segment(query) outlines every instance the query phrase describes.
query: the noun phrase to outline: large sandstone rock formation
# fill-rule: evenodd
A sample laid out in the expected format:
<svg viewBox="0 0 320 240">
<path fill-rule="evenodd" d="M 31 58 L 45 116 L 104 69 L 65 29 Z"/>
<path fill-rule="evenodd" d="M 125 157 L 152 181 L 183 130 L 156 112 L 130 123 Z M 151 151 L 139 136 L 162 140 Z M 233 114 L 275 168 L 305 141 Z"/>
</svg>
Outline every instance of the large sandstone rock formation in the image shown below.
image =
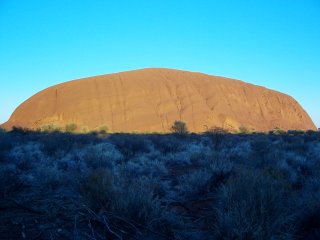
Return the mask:
<svg viewBox="0 0 320 240">
<path fill-rule="evenodd" d="M 238 130 L 241 125 L 253 130 L 262 131 L 273 129 L 277 127 L 285 130 L 292 129 L 317 129 L 308 115 L 292 97 L 275 91 L 236 80 L 191 72 L 167 69 L 143 69 L 132 71 L 91 77 L 59 84 L 48 88 L 34 95 L 19 106 L 14 112 L 8 122 L 2 125 L 6 128 L 17 126 L 35 129 L 47 125 L 51 125 L 63 127 L 71 122 L 77 124 L 79 131 L 96 130 L 103 126 L 107 126 L 111 132 L 168 132 L 174 121 L 179 120 L 185 121 L 190 131 L 201 132 L 212 127 L 220 127 L 232 130 Z"/>
</svg>

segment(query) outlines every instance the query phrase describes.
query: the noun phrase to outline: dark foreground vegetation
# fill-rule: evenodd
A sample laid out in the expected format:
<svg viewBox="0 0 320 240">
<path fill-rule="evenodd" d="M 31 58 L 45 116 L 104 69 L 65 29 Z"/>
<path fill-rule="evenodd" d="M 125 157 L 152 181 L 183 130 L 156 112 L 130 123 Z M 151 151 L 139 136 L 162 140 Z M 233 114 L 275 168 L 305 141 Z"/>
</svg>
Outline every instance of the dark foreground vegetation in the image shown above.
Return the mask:
<svg viewBox="0 0 320 240">
<path fill-rule="evenodd" d="M 270 135 L 260 134 L 226 134 L 222 132 L 215 132 L 204 134 L 169 134 L 165 135 L 153 134 L 85 134 L 29 132 L 17 129 L 8 133 L 0 131 L 0 239 L 172 239 L 274 239 L 320 239 L 320 134 L 313 132 Z"/>
</svg>

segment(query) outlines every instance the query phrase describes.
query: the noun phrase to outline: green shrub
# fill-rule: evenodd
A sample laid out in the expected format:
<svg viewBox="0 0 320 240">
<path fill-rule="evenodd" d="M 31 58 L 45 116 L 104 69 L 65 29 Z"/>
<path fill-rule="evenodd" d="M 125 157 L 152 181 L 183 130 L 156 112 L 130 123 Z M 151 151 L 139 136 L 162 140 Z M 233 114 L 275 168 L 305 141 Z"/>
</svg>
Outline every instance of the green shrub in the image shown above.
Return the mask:
<svg viewBox="0 0 320 240">
<path fill-rule="evenodd" d="M 77 128 L 77 125 L 74 123 L 69 123 L 71 124 L 67 124 L 65 128 L 65 131 L 69 133 L 75 132 Z"/>
<path fill-rule="evenodd" d="M 207 135 L 210 136 L 211 139 L 213 144 L 215 147 L 215 149 L 219 148 L 219 147 L 223 141 L 227 134 L 229 134 L 229 131 L 226 129 L 219 127 L 213 127 L 209 129 L 206 132 Z"/>
<path fill-rule="evenodd" d="M 2 165 L 0 169 L 0 198 L 2 199 L 6 199 L 4 198 L 9 197 L 14 194 L 21 191 L 25 186 L 24 182 L 18 177 L 17 176 L 17 172 L 15 172 L 15 169 L 11 169 L 10 166 Z"/>
<path fill-rule="evenodd" d="M 217 221 L 215 225 L 215 232 L 217 239 L 293 239 L 291 226 L 294 221 L 294 203 L 290 202 L 290 198 L 284 187 L 280 181 L 276 181 L 266 176 L 251 172 L 246 173 L 242 172 L 238 176 L 221 186 L 217 194 L 216 217 Z"/>
<path fill-rule="evenodd" d="M 99 127 L 99 133 L 102 134 L 107 134 L 109 129 L 108 128 L 107 126 L 103 126 Z"/>
<path fill-rule="evenodd" d="M 320 219 L 320 163 L 320 133 L 306 133 L 296 136 L 291 134 L 277 135 L 256 134 L 252 135 L 220 134 L 220 130 L 212 133 L 183 135 L 169 134 L 112 134 L 102 138 L 97 128 L 97 134 L 69 134 L 57 132 L 43 134 L 29 131 L 22 134 L 13 132 L 0 134 L 0 202 L 3 203 L 0 216 L 2 235 L 10 235 L 16 223 L 20 224 L 22 220 L 37 219 L 39 225 L 48 226 L 40 237 L 48 240 L 53 233 L 52 238 L 103 239 L 278 239 L 320 239 L 319 225 Z M 28 236 L 37 236 L 38 232 L 36 228 L 29 228 Z M 78 125 L 77 133 L 81 131 L 84 125 Z M 7 221 L 8 216 L 12 216 L 12 221 Z M 26 130 L 17 128 L 22 133 Z M 70 225 L 74 230 L 69 232 Z M 57 231 L 57 225 L 62 230 Z"/>
<path fill-rule="evenodd" d="M 277 127 L 275 128 L 271 131 L 269 132 L 276 135 L 282 135 L 286 133 L 287 132 L 278 127 Z"/>
<path fill-rule="evenodd" d="M 317 131 L 312 130 L 308 130 L 307 129 L 306 134 L 311 135 L 313 135 L 317 133 Z"/>
<path fill-rule="evenodd" d="M 117 193 L 116 189 L 114 185 L 114 180 L 113 176 L 109 170 L 103 169 L 97 169 L 92 172 L 80 185 L 80 192 L 90 207 L 95 210 L 108 209 L 108 210 L 112 208 L 117 198 Z"/>
<path fill-rule="evenodd" d="M 175 121 L 172 127 L 171 126 L 171 130 L 173 133 L 180 134 L 187 134 L 188 132 L 187 126 L 185 122 L 181 121 Z"/>
<path fill-rule="evenodd" d="M 61 129 L 53 124 L 49 124 L 41 126 L 39 130 L 45 132 L 51 132 L 60 131 Z"/>
<path fill-rule="evenodd" d="M 89 130 L 85 127 L 83 127 L 81 132 L 85 134 L 89 132 Z"/>
<path fill-rule="evenodd" d="M 305 132 L 302 130 L 289 130 L 288 133 L 290 135 L 303 135 Z"/>
<path fill-rule="evenodd" d="M 239 133 L 242 134 L 249 134 L 250 132 L 250 131 L 246 126 L 242 125 L 239 127 Z"/>
<path fill-rule="evenodd" d="M 131 183 L 127 189 L 123 190 L 119 199 L 117 199 L 117 204 L 115 210 L 115 214 L 119 214 L 125 218 L 143 225 L 146 226 L 153 224 L 155 224 L 161 220 L 161 216 L 164 209 L 161 205 L 159 199 L 154 196 L 154 190 L 148 186 L 150 179 L 148 178 L 144 179 L 142 178 L 135 183 Z"/>
<path fill-rule="evenodd" d="M 206 133 L 211 134 L 228 134 L 229 132 L 228 130 L 220 127 L 213 127 L 209 128 L 206 132 Z"/>
<path fill-rule="evenodd" d="M 30 129 L 18 126 L 13 126 L 11 132 L 15 133 L 24 134 L 30 133 L 31 131 Z"/>
</svg>

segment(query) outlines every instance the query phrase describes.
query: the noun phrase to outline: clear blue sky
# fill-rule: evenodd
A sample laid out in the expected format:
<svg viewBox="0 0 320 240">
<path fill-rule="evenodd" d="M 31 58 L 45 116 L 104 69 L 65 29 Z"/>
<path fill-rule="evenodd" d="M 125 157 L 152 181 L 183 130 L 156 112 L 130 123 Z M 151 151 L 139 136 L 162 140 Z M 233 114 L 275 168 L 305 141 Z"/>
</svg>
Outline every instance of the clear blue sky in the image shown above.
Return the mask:
<svg viewBox="0 0 320 240">
<path fill-rule="evenodd" d="M 283 92 L 293 96 L 306 110 L 320 128 L 320 0 L 314 0 L 200 0 L 107 0 L 103 1 L 93 0 L 63 0 L 59 1 L 41 0 L 0 0 L 0 122 L 6 121 L 14 109 L 27 98 L 46 87 L 69 80 L 95 75 L 149 67 L 167 67 L 195 71 L 239 79 Z"/>
</svg>

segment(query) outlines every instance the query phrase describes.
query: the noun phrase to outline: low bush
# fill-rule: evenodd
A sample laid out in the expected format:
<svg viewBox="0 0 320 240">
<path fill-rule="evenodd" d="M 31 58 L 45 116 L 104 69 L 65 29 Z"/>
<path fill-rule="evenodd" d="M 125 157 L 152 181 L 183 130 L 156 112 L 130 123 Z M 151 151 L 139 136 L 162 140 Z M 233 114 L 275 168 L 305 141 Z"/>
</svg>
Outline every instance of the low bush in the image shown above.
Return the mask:
<svg viewBox="0 0 320 240">
<path fill-rule="evenodd" d="M 2 164 L 0 167 L 0 193 L 1 199 L 5 199 L 9 197 L 22 191 L 22 190 L 25 186 L 24 182 L 17 176 L 19 173 L 14 164 Z"/>
<path fill-rule="evenodd" d="M 186 123 L 182 121 L 175 121 L 171 128 L 171 130 L 172 132 L 180 135 L 184 135 L 188 133 L 188 131 Z"/>
<path fill-rule="evenodd" d="M 44 132 L 53 132 L 57 131 L 57 132 L 61 131 L 61 128 L 53 124 L 46 124 L 48 125 L 44 125 L 39 128 L 39 131 Z"/>
<path fill-rule="evenodd" d="M 114 184 L 114 177 L 110 171 L 105 169 L 96 169 L 87 176 L 81 183 L 80 187 L 80 191 L 83 196 L 91 209 L 96 210 L 106 210 L 110 211 L 114 209 L 117 201 L 118 201 L 118 197 L 119 193 Z"/>
<path fill-rule="evenodd" d="M 13 233 L 17 226 L 25 226 L 29 238 L 58 239 L 266 239 L 318 239 L 320 230 L 319 224 L 320 162 L 320 140 L 318 131 L 299 134 L 233 134 L 217 132 L 210 133 L 181 135 L 177 134 L 109 134 L 102 137 L 101 133 L 73 134 L 54 131 L 40 131 L 34 132 L 24 129 L 16 129 L 10 132 L 0 132 L 0 238 L 3 239 Z M 20 227 L 17 235 L 11 239 L 21 239 Z"/>
<path fill-rule="evenodd" d="M 294 232 L 293 228 L 295 220 L 294 203 L 290 201 L 291 196 L 281 183 L 277 182 L 270 178 L 261 174 L 257 174 L 248 172 L 247 174 L 241 174 L 233 178 L 219 189 L 217 197 L 217 202 L 215 208 L 216 222 L 213 226 L 214 232 L 218 239 L 294 239 Z"/>
<path fill-rule="evenodd" d="M 108 129 L 109 130 L 107 126 L 103 126 L 99 127 L 99 133 L 104 135 L 108 133 Z"/>
<path fill-rule="evenodd" d="M 241 125 L 239 128 L 239 133 L 242 134 L 249 134 L 250 132 L 249 128 L 245 127 L 247 126 Z"/>
<path fill-rule="evenodd" d="M 67 124 L 65 127 L 65 131 L 69 133 L 72 133 L 76 131 L 78 127 L 77 126 L 75 123 L 69 123 L 71 124 Z"/>
</svg>

